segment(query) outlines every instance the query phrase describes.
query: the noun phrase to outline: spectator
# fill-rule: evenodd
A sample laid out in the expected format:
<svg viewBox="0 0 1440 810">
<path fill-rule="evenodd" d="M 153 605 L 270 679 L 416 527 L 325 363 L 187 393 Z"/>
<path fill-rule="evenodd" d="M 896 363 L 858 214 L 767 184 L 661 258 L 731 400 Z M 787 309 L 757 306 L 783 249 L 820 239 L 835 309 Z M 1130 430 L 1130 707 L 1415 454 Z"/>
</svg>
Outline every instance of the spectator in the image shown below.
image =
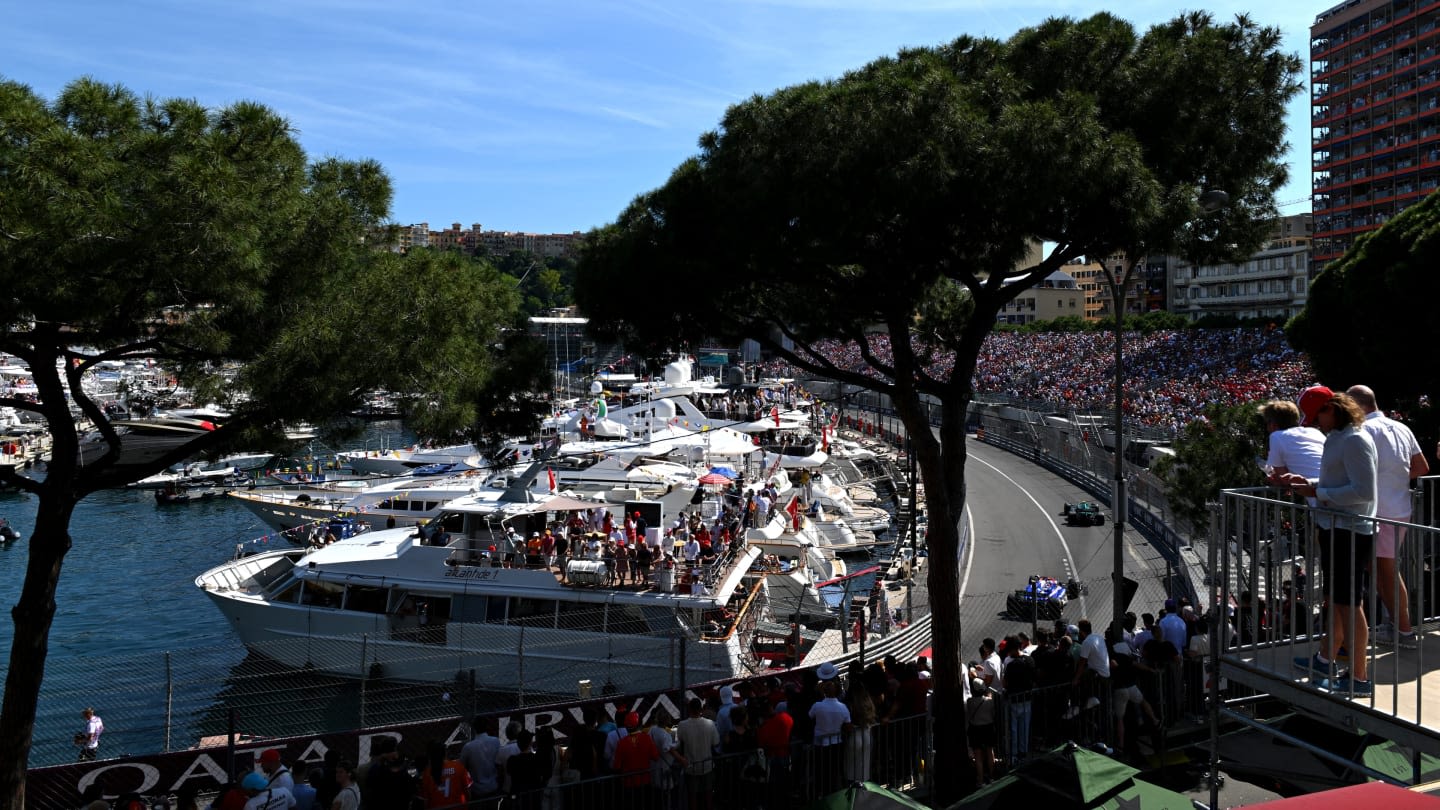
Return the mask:
<svg viewBox="0 0 1440 810">
<path fill-rule="evenodd" d="M 345 760 L 341 760 L 336 764 L 335 772 L 338 789 L 335 797 L 332 801 L 330 810 L 359 810 L 361 803 L 361 797 L 359 789 L 353 782 L 354 765 Z"/>
<path fill-rule="evenodd" d="M 470 794 L 471 798 L 477 800 L 490 798 L 498 795 L 500 791 L 497 769 L 497 757 L 500 747 L 500 743 L 494 732 L 498 730 L 498 721 L 494 718 L 477 718 L 471 723 L 477 734 L 461 749 L 459 760 L 469 774 L 471 781 Z"/>
<path fill-rule="evenodd" d="M 470 780 L 468 773 L 460 763 L 447 757 L 445 743 L 433 740 L 428 746 L 420 768 L 419 791 L 425 810 L 437 810 L 454 807 L 468 800 Z"/>
<path fill-rule="evenodd" d="M 688 807 L 692 810 L 710 810 L 713 806 L 715 778 L 715 763 L 712 755 L 720 749 L 720 737 L 714 721 L 703 716 L 703 703 L 697 698 L 692 698 L 688 705 L 688 717 L 679 724 L 677 731 L 679 752 L 686 759 L 685 774 L 685 786 Z"/>
<path fill-rule="evenodd" d="M 1414 435 L 1407 426 L 1386 416 L 1378 410 L 1374 392 L 1366 386 L 1356 384 L 1347 391 L 1365 413 L 1363 426 L 1374 442 L 1377 455 L 1377 512 L 1379 517 L 1409 523 L 1412 514 L 1411 481 L 1429 473 L 1428 463 Z M 1405 528 L 1389 523 L 1381 523 L 1376 525 L 1375 544 L 1376 568 L 1375 576 L 1381 602 L 1392 622 L 1377 626 L 1376 640 L 1382 644 L 1398 644 L 1401 648 L 1412 649 L 1418 646 L 1418 638 L 1410 619 L 1408 588 L 1396 565 L 1396 558 L 1403 544 Z"/>
<path fill-rule="evenodd" d="M 1314 498 L 1325 511 L 1315 513 L 1326 592 L 1331 607 L 1329 629 L 1321 648 L 1310 657 L 1295 658 L 1296 666 L 1316 678 L 1315 686 L 1354 695 L 1369 695 L 1374 691 L 1368 675 L 1369 626 L 1363 599 L 1367 569 L 1374 554 L 1373 534 L 1377 503 L 1377 453 L 1374 441 L 1364 428 L 1365 414 L 1348 394 L 1336 394 L 1321 385 L 1307 390 L 1301 399 L 1306 423 L 1318 426 L 1327 436 L 1319 476 L 1313 480 L 1291 472 L 1282 480 L 1297 494 Z M 1357 654 L 1352 656 L 1353 668 L 1347 676 L 1333 663 L 1339 648 L 1347 643 Z"/>
</svg>

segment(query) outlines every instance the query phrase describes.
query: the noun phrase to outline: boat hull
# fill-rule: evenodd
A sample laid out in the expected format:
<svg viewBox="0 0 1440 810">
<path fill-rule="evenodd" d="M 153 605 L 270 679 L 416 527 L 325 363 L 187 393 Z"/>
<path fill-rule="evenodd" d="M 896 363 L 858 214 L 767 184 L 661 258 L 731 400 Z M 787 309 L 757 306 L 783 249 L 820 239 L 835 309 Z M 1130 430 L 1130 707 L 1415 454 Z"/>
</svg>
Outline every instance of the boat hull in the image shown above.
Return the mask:
<svg viewBox="0 0 1440 810">
<path fill-rule="evenodd" d="M 489 690 L 574 695 L 581 680 L 588 680 L 598 688 L 607 682 L 626 692 L 678 688 L 687 684 L 745 677 L 738 641 L 706 642 L 487 623 L 451 622 L 435 627 L 396 626 L 390 616 L 301 605 L 278 605 L 224 592 L 206 591 L 248 649 L 292 668 L 311 668 L 345 678 L 380 677 L 401 681 L 445 683 L 470 679 Z M 682 670 L 680 644 L 685 646 Z"/>
</svg>

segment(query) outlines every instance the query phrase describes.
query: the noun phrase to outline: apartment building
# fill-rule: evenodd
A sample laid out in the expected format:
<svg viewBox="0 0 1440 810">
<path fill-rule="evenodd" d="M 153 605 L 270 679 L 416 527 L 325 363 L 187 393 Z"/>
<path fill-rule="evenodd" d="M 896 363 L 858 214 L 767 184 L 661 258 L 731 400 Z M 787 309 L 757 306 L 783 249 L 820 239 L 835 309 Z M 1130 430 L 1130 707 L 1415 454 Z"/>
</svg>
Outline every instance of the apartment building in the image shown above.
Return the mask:
<svg viewBox="0 0 1440 810">
<path fill-rule="evenodd" d="M 1085 295 L 1071 275 L 1063 270 L 1056 270 L 1037 285 L 1022 292 L 1016 298 L 1005 304 L 997 315 L 995 322 L 1009 324 L 1025 324 L 1037 321 L 1050 321 L 1062 316 L 1084 317 Z"/>
<path fill-rule="evenodd" d="M 1314 243 L 1309 257 L 1312 275 L 1343 254 L 1359 236 L 1378 227 L 1440 186 L 1440 0 L 1349 0 L 1320 13 L 1311 29 L 1313 199 L 1314 203 Z"/>
<path fill-rule="evenodd" d="M 574 254 L 585 235 L 578 231 L 566 234 L 545 234 L 484 230 L 479 222 L 465 229 L 457 221 L 447 229 L 432 232 L 427 223 L 398 226 L 391 248 L 402 253 L 413 247 L 432 247 L 438 250 L 459 250 L 469 253 L 484 251 L 492 255 L 503 255 L 515 251 L 525 251 L 544 258 L 568 256 Z"/>
<path fill-rule="evenodd" d="M 1235 263 L 1196 264 L 1182 260 L 1176 262 L 1171 274 L 1169 311 L 1195 320 L 1207 314 L 1231 315 L 1241 318 L 1266 318 L 1287 319 L 1299 313 L 1306 305 L 1310 275 L 1313 220 L 1309 212 L 1277 218 L 1272 237 L 1265 247 L 1244 261 Z"/>
</svg>

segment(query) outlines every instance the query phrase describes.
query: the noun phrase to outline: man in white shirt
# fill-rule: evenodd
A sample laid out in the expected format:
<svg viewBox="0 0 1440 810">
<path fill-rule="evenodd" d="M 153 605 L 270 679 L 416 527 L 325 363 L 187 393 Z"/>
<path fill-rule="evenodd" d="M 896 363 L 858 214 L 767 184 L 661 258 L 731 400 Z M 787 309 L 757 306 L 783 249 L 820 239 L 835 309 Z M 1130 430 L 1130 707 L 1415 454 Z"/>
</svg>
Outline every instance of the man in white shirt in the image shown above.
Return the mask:
<svg viewBox="0 0 1440 810">
<path fill-rule="evenodd" d="M 834 680 L 822 681 L 824 699 L 811 707 L 809 715 L 815 722 L 813 736 L 814 746 L 822 748 L 841 745 L 844 733 L 852 723 L 849 708 L 838 700 L 839 684 Z"/>
<path fill-rule="evenodd" d="M 476 718 L 472 725 L 476 733 L 474 737 L 462 747 L 458 760 L 467 770 L 471 778 L 471 799 L 487 798 L 499 792 L 496 759 L 501 746 L 494 732 L 499 730 L 495 718 Z"/>
<path fill-rule="evenodd" d="M 720 749 L 721 741 L 715 722 L 703 716 L 703 702 L 695 697 L 688 703 L 688 717 L 679 723 L 677 730 L 679 749 L 685 760 L 685 783 L 691 808 L 712 808 L 715 777 L 713 756 Z"/>
<path fill-rule="evenodd" d="M 980 646 L 980 679 L 985 682 L 986 687 L 998 693 L 1002 688 L 1003 681 L 1001 677 L 1002 667 L 1000 658 L 996 650 L 996 642 L 991 638 L 984 638 Z"/>
<path fill-rule="evenodd" d="M 272 787 L 280 787 L 292 793 L 295 785 L 292 773 L 282 762 L 281 754 L 278 749 L 270 748 L 263 751 L 260 756 L 259 761 L 261 770 L 267 778 L 267 784 Z"/>
<path fill-rule="evenodd" d="M 1378 410 L 1374 392 L 1366 385 L 1354 385 L 1346 391 L 1365 413 L 1364 429 L 1373 439 L 1377 454 L 1377 517 L 1409 522 L 1412 514 L 1411 481 L 1429 473 L 1428 464 L 1412 431 L 1404 424 L 1387 417 Z M 1382 644 L 1398 643 L 1401 648 L 1412 649 L 1418 645 L 1418 637 L 1411 623 L 1408 589 L 1396 566 L 1396 559 L 1404 540 L 1404 527 L 1378 522 L 1375 537 L 1376 569 L 1375 573 L 1380 599 L 1393 624 L 1379 625 L 1375 639 Z"/>
<path fill-rule="evenodd" d="M 1294 403 L 1282 400 L 1272 400 L 1260 406 L 1259 411 L 1266 425 L 1269 436 L 1269 451 L 1266 464 L 1273 468 L 1274 475 L 1292 472 L 1311 477 L 1318 477 L 1325 435 L 1313 426 L 1302 426 L 1300 408 Z"/>
<path fill-rule="evenodd" d="M 104 726 L 101 719 L 92 708 L 87 707 L 82 712 L 82 717 L 86 723 L 82 732 L 76 736 L 76 740 L 81 746 L 79 761 L 92 761 L 97 758 L 100 737 L 104 730 Z"/>
<path fill-rule="evenodd" d="M 1316 427 L 1301 425 L 1302 415 L 1297 404 L 1282 400 L 1272 400 L 1259 407 L 1269 435 L 1269 452 L 1264 465 L 1269 473 L 1268 482 L 1273 485 L 1277 484 L 1280 477 L 1288 473 L 1297 473 L 1309 479 L 1318 478 L 1325 437 Z M 1272 550 L 1284 558 L 1290 556 L 1289 537 L 1280 537 L 1281 546 Z M 1321 396 L 1308 390 L 1303 396 Z M 1306 500 L 1313 507 L 1316 503 L 1312 497 Z"/>
<path fill-rule="evenodd" d="M 1090 709 L 1100 704 L 1099 696 L 1109 692 L 1110 661 L 1109 652 L 1101 636 L 1092 632 L 1091 621 L 1082 618 L 1078 623 L 1080 646 L 1072 685 L 1076 692 L 1076 702 L 1063 716 L 1068 719 L 1075 717 L 1081 710 Z"/>
<path fill-rule="evenodd" d="M 756 496 L 755 500 L 756 504 L 756 517 L 758 526 L 765 526 L 768 522 L 769 514 L 772 504 L 772 500 L 766 496 L 763 489 Z"/>
</svg>

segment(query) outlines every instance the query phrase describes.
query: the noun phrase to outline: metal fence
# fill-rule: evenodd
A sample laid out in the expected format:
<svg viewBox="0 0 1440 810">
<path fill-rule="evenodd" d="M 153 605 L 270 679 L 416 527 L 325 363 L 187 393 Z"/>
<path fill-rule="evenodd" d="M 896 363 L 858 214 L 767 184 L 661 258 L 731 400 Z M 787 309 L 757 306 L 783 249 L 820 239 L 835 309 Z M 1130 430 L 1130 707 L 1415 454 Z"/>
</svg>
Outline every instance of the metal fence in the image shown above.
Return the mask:
<svg viewBox="0 0 1440 810">
<path fill-rule="evenodd" d="M 594 634 L 601 647 L 577 657 L 574 628 L 603 620 L 603 603 L 588 617 L 580 611 L 564 611 L 562 627 L 526 626 L 517 648 L 503 655 L 408 644 L 403 663 L 391 665 L 425 677 L 391 680 L 366 650 L 383 637 L 300 638 L 254 643 L 247 650 L 231 638 L 159 654 L 108 657 L 100 660 L 54 658 L 49 662 L 31 758 L 33 767 L 73 761 L 78 753 L 72 742 L 79 708 L 92 705 L 106 722 L 101 755 L 107 758 L 185 749 L 197 745 L 203 738 L 227 733 L 232 720 L 240 734 L 255 737 L 281 737 L 362 728 L 550 704 L 578 697 L 585 681 L 594 696 L 683 687 L 715 680 L 713 672 L 732 669 L 729 649 L 722 644 L 698 645 L 668 633 Z M 927 589 L 918 586 L 910 590 L 916 625 L 900 628 L 876 621 L 864 632 L 864 644 L 835 630 L 819 642 L 835 647 L 823 657 L 844 661 L 863 654 L 867 662 L 892 652 L 905 661 L 929 644 Z M 646 683 L 612 674 L 606 661 L 620 659 L 649 661 L 651 672 Z M 565 690 L 497 690 L 488 684 L 502 679 L 495 667 L 505 667 L 504 683 L 533 682 L 570 685 Z M 725 660 L 705 660 L 696 648 L 708 649 Z M 758 669 L 762 662 L 747 655 L 748 664 Z M 283 665 L 278 661 L 309 663 L 301 666 Z"/>
<path fill-rule="evenodd" d="M 924 785 L 931 756 L 930 722 L 924 714 L 851 730 L 836 744 L 824 747 L 793 741 L 784 753 L 759 749 L 714 755 L 707 773 L 690 773 L 681 765 L 669 766 L 664 759 L 649 771 L 626 774 L 614 774 L 583 780 L 564 774 L 563 760 L 556 776 L 543 788 L 516 792 L 482 801 L 479 807 L 560 810 L 567 808 L 605 808 L 638 807 L 671 810 L 702 806 L 740 810 L 763 807 L 802 807 L 853 782 L 869 781 L 902 791 Z M 709 799 L 692 805 L 688 800 L 692 793 L 704 792 Z"/>
<path fill-rule="evenodd" d="M 1223 661 L 1238 677 L 1271 678 L 1346 704 L 1335 706 L 1338 712 L 1362 706 L 1371 716 L 1395 721 L 1391 733 L 1407 725 L 1428 748 L 1435 749 L 1439 722 L 1425 707 L 1423 683 L 1435 657 L 1427 651 L 1426 626 L 1440 618 L 1440 530 L 1433 526 L 1438 478 L 1422 479 L 1413 523 L 1379 518 L 1368 521 L 1374 533 L 1395 532 L 1403 539 L 1392 561 L 1379 556 L 1368 532 L 1359 532 L 1359 541 L 1326 530 L 1333 520 L 1351 517 L 1311 506 L 1271 487 L 1225 491 L 1217 508 L 1211 565 L 1218 627 L 1222 628 Z M 1416 636 L 1402 637 L 1398 612 L 1403 603 Z M 1331 662 L 1333 673 L 1311 665 L 1317 652 Z M 1343 643 L 1340 651 L 1326 643 L 1327 636 Z M 1363 690 L 1356 683 L 1370 681 Z"/>
</svg>

